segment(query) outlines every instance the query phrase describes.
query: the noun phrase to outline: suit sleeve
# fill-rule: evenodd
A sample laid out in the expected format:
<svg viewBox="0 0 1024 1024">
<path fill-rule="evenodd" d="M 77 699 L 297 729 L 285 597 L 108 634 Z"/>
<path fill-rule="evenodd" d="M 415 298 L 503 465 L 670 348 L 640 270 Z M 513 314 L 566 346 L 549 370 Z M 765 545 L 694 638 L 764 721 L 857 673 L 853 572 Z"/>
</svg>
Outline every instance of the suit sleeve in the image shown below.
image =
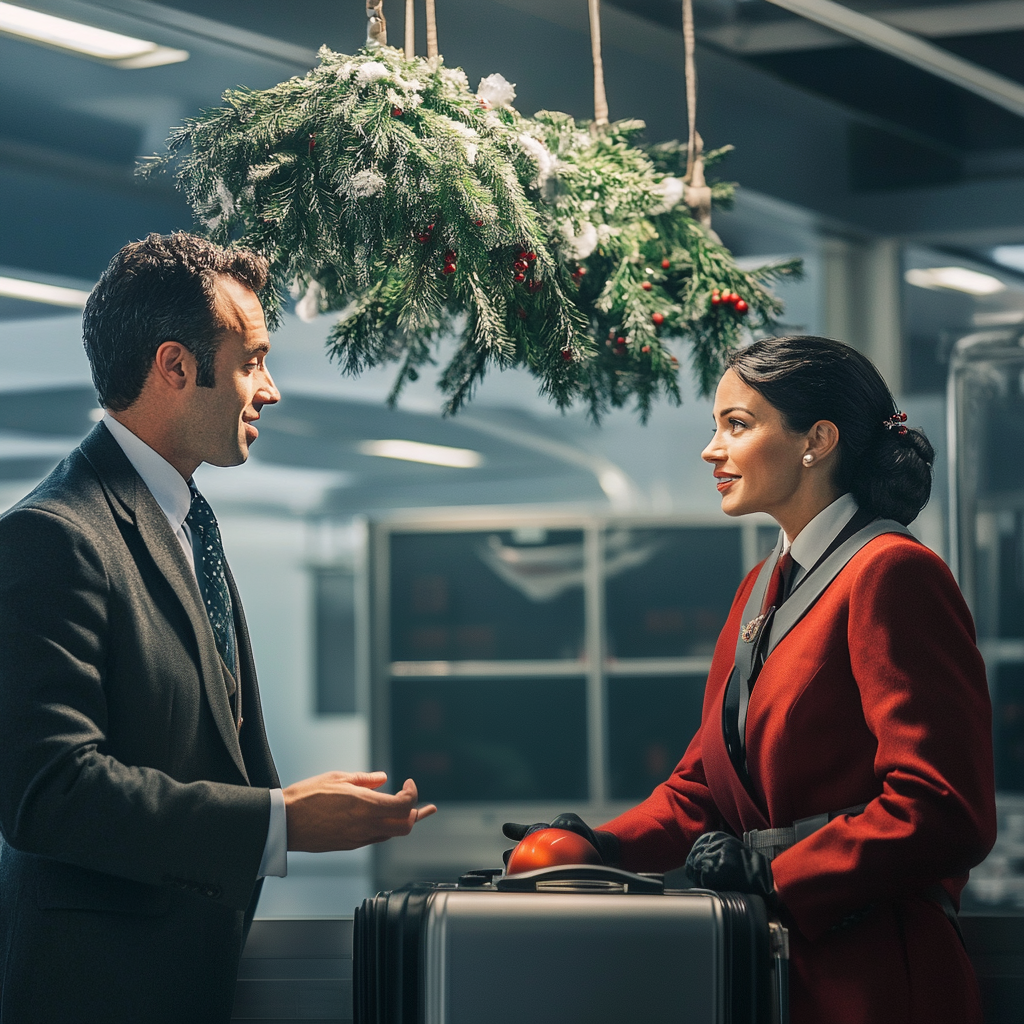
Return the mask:
<svg viewBox="0 0 1024 1024">
<path fill-rule="evenodd" d="M 249 904 L 268 831 L 271 801 L 267 790 L 214 782 L 179 782 L 157 769 L 124 764 L 104 752 L 108 714 L 104 683 L 110 644 L 118 642 L 109 629 L 111 587 L 100 552 L 85 530 L 50 512 L 25 507 L 0 519 L 0 828 L 6 841 L 15 849 L 149 884 L 173 884 L 242 910 Z"/>
<path fill-rule="evenodd" d="M 694 841 L 704 832 L 728 828 L 714 801 L 706 780 L 702 750 L 703 736 L 708 729 L 721 729 L 721 721 L 716 712 L 721 688 L 725 686 L 732 669 L 741 613 L 759 570 L 760 564 L 748 574 L 736 595 L 726 624 L 717 643 L 705 693 L 701 725 L 670 777 L 656 788 L 646 800 L 600 828 L 619 837 L 622 867 L 638 871 L 667 871 L 680 867 L 684 862 Z"/>
<path fill-rule="evenodd" d="M 860 815 L 839 817 L 774 859 L 773 873 L 780 896 L 804 935 L 813 940 L 850 914 L 873 903 L 920 894 L 943 879 L 959 879 L 984 858 L 994 843 L 996 825 L 990 701 L 983 662 L 975 642 L 973 623 L 960 591 L 944 563 L 933 552 L 911 541 L 899 541 L 858 562 L 849 598 L 848 637 L 851 670 L 860 693 L 865 721 L 877 744 L 873 767 L 881 792 Z"/>
</svg>

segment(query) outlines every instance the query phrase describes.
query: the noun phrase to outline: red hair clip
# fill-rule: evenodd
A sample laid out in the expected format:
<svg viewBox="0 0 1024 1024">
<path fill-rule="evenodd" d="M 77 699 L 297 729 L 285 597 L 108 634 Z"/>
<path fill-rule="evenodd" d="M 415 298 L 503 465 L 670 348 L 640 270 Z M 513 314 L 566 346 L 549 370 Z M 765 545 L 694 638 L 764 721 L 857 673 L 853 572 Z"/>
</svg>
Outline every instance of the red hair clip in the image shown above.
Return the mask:
<svg viewBox="0 0 1024 1024">
<path fill-rule="evenodd" d="M 906 435 L 907 429 L 904 425 L 908 418 L 906 413 L 897 411 L 896 413 L 883 421 L 883 426 L 890 430 L 896 429 L 900 435 Z"/>
</svg>

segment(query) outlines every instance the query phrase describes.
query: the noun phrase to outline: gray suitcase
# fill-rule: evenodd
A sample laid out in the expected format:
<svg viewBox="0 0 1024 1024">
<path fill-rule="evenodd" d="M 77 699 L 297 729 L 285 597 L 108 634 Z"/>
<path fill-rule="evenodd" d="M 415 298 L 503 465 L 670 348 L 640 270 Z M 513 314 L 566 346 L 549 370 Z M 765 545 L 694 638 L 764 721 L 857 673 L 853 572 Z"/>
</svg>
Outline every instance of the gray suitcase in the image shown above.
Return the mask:
<svg viewBox="0 0 1024 1024">
<path fill-rule="evenodd" d="M 505 877 L 496 872 L 472 872 L 457 883 L 417 883 L 367 900 L 356 910 L 353 955 L 355 1024 L 618 1024 L 630 1020 L 646 1024 L 786 1024 L 788 948 L 785 928 L 769 919 L 764 902 L 756 896 L 698 890 L 665 890 L 661 876 L 639 875 L 604 867 L 568 866 Z"/>
</svg>

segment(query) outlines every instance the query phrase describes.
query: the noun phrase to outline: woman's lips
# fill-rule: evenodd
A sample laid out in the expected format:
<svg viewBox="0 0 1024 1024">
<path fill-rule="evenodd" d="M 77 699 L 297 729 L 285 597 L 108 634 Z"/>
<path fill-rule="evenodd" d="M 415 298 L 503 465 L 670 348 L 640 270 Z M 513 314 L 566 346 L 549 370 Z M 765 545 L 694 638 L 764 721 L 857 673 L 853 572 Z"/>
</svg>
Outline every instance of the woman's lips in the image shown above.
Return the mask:
<svg viewBox="0 0 1024 1024">
<path fill-rule="evenodd" d="M 723 493 L 737 481 L 740 477 L 730 477 L 726 478 L 721 478 L 717 479 L 716 487 L 719 492 Z"/>
</svg>

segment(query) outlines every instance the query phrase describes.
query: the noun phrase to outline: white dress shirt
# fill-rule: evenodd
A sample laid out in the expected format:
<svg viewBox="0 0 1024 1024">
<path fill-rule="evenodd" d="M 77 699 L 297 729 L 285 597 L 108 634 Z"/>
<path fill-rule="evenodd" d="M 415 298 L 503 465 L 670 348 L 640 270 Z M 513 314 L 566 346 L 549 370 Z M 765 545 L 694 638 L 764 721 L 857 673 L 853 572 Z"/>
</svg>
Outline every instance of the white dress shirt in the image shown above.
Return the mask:
<svg viewBox="0 0 1024 1024">
<path fill-rule="evenodd" d="M 176 469 L 153 449 L 106 411 L 101 420 L 121 448 L 163 511 L 192 571 L 196 573 L 191 531 L 185 521 L 191 506 L 191 492 L 188 484 Z M 284 877 L 287 873 L 287 835 L 285 806 L 282 789 L 272 789 L 270 822 L 264 851 L 259 871 L 259 877 L 270 875 Z"/>
<path fill-rule="evenodd" d="M 789 551 L 794 561 L 789 583 L 789 590 L 793 589 L 822 556 L 836 537 L 858 511 L 859 507 L 851 492 L 842 495 L 815 516 L 800 532 L 792 542 L 784 535 L 783 553 Z"/>
</svg>

